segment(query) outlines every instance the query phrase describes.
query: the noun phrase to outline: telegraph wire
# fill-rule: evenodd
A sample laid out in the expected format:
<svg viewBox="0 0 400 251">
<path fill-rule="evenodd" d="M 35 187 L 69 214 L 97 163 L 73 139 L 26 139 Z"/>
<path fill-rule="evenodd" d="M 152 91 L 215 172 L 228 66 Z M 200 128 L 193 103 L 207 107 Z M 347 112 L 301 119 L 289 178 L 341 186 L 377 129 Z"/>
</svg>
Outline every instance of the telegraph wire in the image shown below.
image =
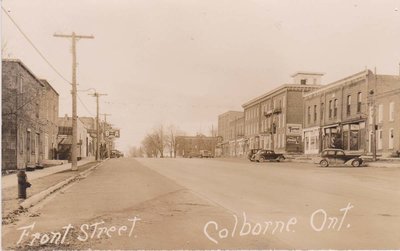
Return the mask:
<svg viewBox="0 0 400 251">
<path fill-rule="evenodd" d="M 77 97 L 79 101 L 88 113 L 93 117 L 94 117 L 94 116 L 87 107 L 86 105 L 82 100 L 79 95 L 78 93 L 77 96 Z"/>
<path fill-rule="evenodd" d="M 35 45 L 32 41 L 9 14 L 2 5 L 2 9 L 3 11 L 8 17 L 15 26 L 23 36 L 28 42 L 35 50 L 40 56 L 50 67 L 54 72 L 66 82 L 69 84 L 71 84 L 71 82 L 60 73 L 51 63 Z M 93 115 L 82 100 L 78 94 L 78 98 L 80 102 L 87 112 L 92 116 L 94 116 Z"/>
<path fill-rule="evenodd" d="M 35 50 L 40 56 L 53 70 L 56 74 L 69 84 L 71 84 L 72 83 L 60 73 L 49 61 L 43 54 L 34 44 L 31 40 L 24 32 L 9 14 L 4 8 L 3 6 L 1 7 L 3 11 L 8 17 L 11 21 L 16 27 L 23 36 L 28 42 Z"/>
</svg>

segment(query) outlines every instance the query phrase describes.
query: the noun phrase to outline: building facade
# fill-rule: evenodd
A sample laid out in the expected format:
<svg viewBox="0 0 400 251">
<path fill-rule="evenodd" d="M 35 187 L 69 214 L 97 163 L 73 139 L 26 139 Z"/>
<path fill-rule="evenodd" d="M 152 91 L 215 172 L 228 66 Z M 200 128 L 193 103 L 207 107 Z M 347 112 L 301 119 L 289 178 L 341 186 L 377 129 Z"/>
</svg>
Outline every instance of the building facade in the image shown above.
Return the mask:
<svg viewBox="0 0 400 251">
<path fill-rule="evenodd" d="M 246 141 L 245 147 L 245 151 L 252 149 L 267 149 L 274 150 L 278 152 L 284 152 L 291 153 L 302 152 L 302 145 L 303 105 L 303 94 L 320 88 L 322 73 L 303 72 L 299 72 L 292 75 L 293 79 L 293 84 L 285 84 L 254 99 L 251 100 L 242 105 L 244 109 L 244 133 Z"/>
<path fill-rule="evenodd" d="M 375 116 L 377 127 L 377 149 L 382 154 L 386 155 L 397 147 L 398 149 L 398 139 L 399 135 L 398 122 L 395 117 L 396 113 L 396 102 L 398 104 L 398 95 L 395 94 L 400 88 L 399 76 L 375 75 L 371 71 L 366 70 L 347 77 L 327 85 L 322 88 L 304 95 L 304 128 L 303 132 L 304 144 L 304 150 L 306 154 L 316 154 L 327 148 L 339 148 L 346 151 L 357 152 L 363 154 L 371 153 L 373 140 L 373 121 Z"/>
<path fill-rule="evenodd" d="M 54 116 L 58 116 L 58 94 L 50 85 L 47 81 L 38 79 L 30 70 L 27 66 L 17 59 L 2 59 L 2 166 L 3 170 L 7 170 L 20 169 L 42 165 L 43 160 L 55 157 L 50 146 L 54 146 L 54 134 L 57 130 L 54 121 Z M 56 106 L 56 109 L 52 106 Z"/>
<path fill-rule="evenodd" d="M 59 115 L 58 116 L 59 106 L 59 95 L 57 91 L 45 80 L 41 80 L 46 90 L 40 101 L 39 114 L 42 127 L 41 139 L 43 152 L 43 160 L 52 160 L 57 158 L 56 154 L 57 144 L 58 127 L 57 122 Z"/>
<path fill-rule="evenodd" d="M 65 116 L 58 118 L 58 136 L 57 138 L 58 142 L 58 146 L 57 153 L 59 159 L 69 160 L 71 156 L 70 156 L 72 144 L 72 117 Z M 90 151 L 90 142 L 92 142 L 91 137 L 85 124 L 78 117 L 77 124 L 77 154 L 78 160 L 92 155 Z"/>
<path fill-rule="evenodd" d="M 232 121 L 234 121 L 243 117 L 244 115 L 243 111 L 228 111 L 218 116 L 218 136 L 222 138 L 222 143 L 221 141 L 218 145 L 218 152 L 220 152 L 221 153 L 217 155 L 226 156 L 231 156 L 230 153 L 231 153 L 230 146 L 230 141 L 234 139 L 232 132 L 233 128 L 231 127 L 232 125 Z"/>
<path fill-rule="evenodd" d="M 230 131 L 228 138 L 229 142 L 229 156 L 236 157 L 241 157 L 245 155 L 245 150 L 246 142 L 244 136 L 244 117 L 242 113 L 242 116 L 238 117 L 229 123 Z"/>
<path fill-rule="evenodd" d="M 218 140 L 219 137 L 209 137 L 202 135 L 199 135 L 195 136 L 176 136 L 176 156 L 181 157 L 186 157 L 193 153 L 199 154 L 201 150 L 205 150 L 210 151 L 213 156 L 215 156 L 215 150 Z"/>
<path fill-rule="evenodd" d="M 373 132 L 374 119 L 375 121 L 376 148 L 378 156 L 388 157 L 399 156 L 400 152 L 400 76 L 386 75 L 373 75 L 370 86 L 371 93 L 369 99 L 368 134 L 366 145 L 369 155 L 373 150 L 373 137 L 374 131 Z"/>
</svg>

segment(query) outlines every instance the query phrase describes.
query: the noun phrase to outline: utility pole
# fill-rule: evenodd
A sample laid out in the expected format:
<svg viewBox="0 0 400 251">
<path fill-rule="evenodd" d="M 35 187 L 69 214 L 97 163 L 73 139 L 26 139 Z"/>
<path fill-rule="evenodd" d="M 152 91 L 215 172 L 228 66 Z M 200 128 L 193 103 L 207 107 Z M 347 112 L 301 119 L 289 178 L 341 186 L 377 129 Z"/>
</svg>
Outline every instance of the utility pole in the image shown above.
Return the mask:
<svg viewBox="0 0 400 251">
<path fill-rule="evenodd" d="M 104 116 L 104 121 L 103 132 L 104 134 L 106 130 L 107 120 L 107 116 L 111 116 L 111 114 L 103 113 L 105 114 L 100 114 Z M 110 157 L 111 146 L 110 143 L 112 142 L 107 139 L 109 138 L 105 138 L 106 145 L 108 145 L 107 149 L 108 155 L 109 159 Z"/>
<path fill-rule="evenodd" d="M 376 115 L 375 98 L 375 94 L 377 87 L 376 66 L 374 69 L 374 90 L 371 90 L 370 92 L 371 96 L 372 108 L 371 110 L 373 123 L 373 130 L 372 128 L 373 136 L 373 149 L 372 147 L 373 153 L 373 161 L 376 161 L 377 159 L 377 138 L 376 131 L 377 127 L 376 122 Z"/>
<path fill-rule="evenodd" d="M 235 117 L 234 133 L 234 138 L 235 142 L 234 145 L 235 148 L 234 152 L 236 158 L 237 156 L 237 123 L 238 119 L 239 118 Z"/>
<path fill-rule="evenodd" d="M 77 163 L 77 103 L 76 98 L 77 94 L 76 71 L 76 41 L 79 39 L 92 39 L 95 37 L 93 36 L 76 35 L 74 31 L 71 35 L 58 34 L 54 34 L 54 37 L 71 38 L 72 42 L 72 92 L 71 90 L 72 98 L 72 135 L 71 158 L 71 169 L 74 170 L 78 170 Z"/>
<path fill-rule="evenodd" d="M 101 96 L 105 96 L 108 94 L 101 94 L 96 91 L 92 94 L 88 94 L 94 97 L 96 97 L 96 161 L 99 161 L 100 159 L 100 135 L 99 118 L 99 97 Z"/>
</svg>

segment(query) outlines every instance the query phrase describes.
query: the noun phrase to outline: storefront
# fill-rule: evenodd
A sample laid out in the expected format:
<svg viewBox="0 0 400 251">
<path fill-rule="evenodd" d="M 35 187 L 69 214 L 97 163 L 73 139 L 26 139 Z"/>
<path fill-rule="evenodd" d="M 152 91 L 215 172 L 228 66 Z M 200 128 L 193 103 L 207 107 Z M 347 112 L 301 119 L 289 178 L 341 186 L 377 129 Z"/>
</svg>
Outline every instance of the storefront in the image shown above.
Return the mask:
<svg viewBox="0 0 400 251">
<path fill-rule="evenodd" d="M 296 152 L 298 153 L 303 151 L 302 140 L 302 125 L 300 124 L 287 124 L 286 127 L 286 138 L 284 134 L 282 142 L 286 142 L 286 147 L 285 145 L 286 152 Z"/>
<path fill-rule="evenodd" d="M 323 148 L 335 148 L 342 149 L 346 151 L 364 151 L 365 149 L 366 134 L 365 121 L 358 121 L 356 122 L 349 122 L 341 124 L 342 125 L 337 124 L 328 126 L 323 128 L 322 132 L 323 142 Z"/>
<path fill-rule="evenodd" d="M 258 136 L 251 137 L 249 140 L 249 147 L 250 151 L 252 149 L 260 149 L 260 136 L 256 135 Z"/>
<path fill-rule="evenodd" d="M 343 124 L 342 127 L 343 131 L 342 136 L 343 146 L 343 150 L 354 151 L 363 151 L 365 148 L 365 139 L 366 133 L 365 122 L 352 122 L 354 123 Z"/>
<path fill-rule="evenodd" d="M 320 127 L 314 127 L 312 128 L 308 128 L 303 130 L 304 148 L 304 153 L 307 154 L 318 154 L 320 151 Z"/>
<path fill-rule="evenodd" d="M 323 149 L 329 148 L 333 148 L 342 149 L 342 142 L 341 129 L 339 124 L 334 124 L 336 125 L 331 125 L 324 127 L 323 127 L 322 131 Z"/>
</svg>

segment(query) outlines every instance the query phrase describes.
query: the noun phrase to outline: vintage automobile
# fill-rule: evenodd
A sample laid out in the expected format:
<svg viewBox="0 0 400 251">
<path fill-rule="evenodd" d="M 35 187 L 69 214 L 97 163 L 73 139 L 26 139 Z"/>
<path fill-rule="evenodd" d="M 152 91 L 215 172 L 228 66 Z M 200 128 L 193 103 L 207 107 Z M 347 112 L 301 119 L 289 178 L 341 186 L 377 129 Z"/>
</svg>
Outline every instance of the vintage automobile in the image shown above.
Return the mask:
<svg viewBox="0 0 400 251">
<path fill-rule="evenodd" d="M 248 151 L 247 156 L 248 159 L 253 162 L 254 160 L 255 162 L 254 158 L 255 154 L 260 150 L 258 149 L 252 149 Z"/>
<path fill-rule="evenodd" d="M 124 155 L 121 151 L 117 150 L 112 150 L 111 149 L 110 158 L 117 158 L 124 157 Z"/>
<path fill-rule="evenodd" d="M 213 156 L 211 152 L 207 150 L 200 150 L 200 158 L 212 158 Z"/>
<path fill-rule="evenodd" d="M 354 167 L 358 167 L 363 163 L 363 159 L 360 157 L 361 155 L 346 154 L 342 149 L 326 149 L 321 152 L 320 157 L 314 159 L 314 163 L 318 164 L 323 167 L 327 167 L 331 165 L 343 165 L 350 164 Z"/>
<path fill-rule="evenodd" d="M 276 153 L 272 150 L 259 150 L 254 156 L 254 161 L 260 162 L 271 161 L 275 161 L 279 162 L 285 160 L 285 157 L 281 154 Z"/>
</svg>

